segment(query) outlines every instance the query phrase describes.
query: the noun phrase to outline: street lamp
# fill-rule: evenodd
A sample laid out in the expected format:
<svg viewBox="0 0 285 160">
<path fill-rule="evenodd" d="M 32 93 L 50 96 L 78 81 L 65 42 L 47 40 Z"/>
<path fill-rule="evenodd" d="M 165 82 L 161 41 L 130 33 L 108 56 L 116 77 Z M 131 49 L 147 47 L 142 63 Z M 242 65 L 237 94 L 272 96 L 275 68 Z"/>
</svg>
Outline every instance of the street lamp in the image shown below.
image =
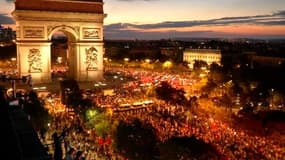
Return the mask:
<svg viewBox="0 0 285 160">
<path fill-rule="evenodd" d="M 271 96 L 271 107 L 273 107 L 273 102 L 274 98 L 273 100 L 274 96 L 274 90 L 275 89 L 271 88 L 272 95 Z"/>
<path fill-rule="evenodd" d="M 172 65 L 171 61 L 167 61 L 163 63 L 163 68 L 165 68 L 169 69 Z"/>
<path fill-rule="evenodd" d="M 129 58 L 125 57 L 127 58 L 124 58 L 125 65 L 123 66 L 126 66 L 126 68 L 129 61 Z"/>
<path fill-rule="evenodd" d="M 150 63 L 151 60 L 150 59 L 146 59 L 144 60 L 148 63 Z"/>
<path fill-rule="evenodd" d="M 16 60 L 18 60 L 14 57 L 13 57 L 9 60 L 11 60 L 11 66 L 12 68 L 16 67 Z"/>
<path fill-rule="evenodd" d="M 15 62 L 16 60 L 15 56 L 14 58 L 13 56 L 11 59 L 12 62 Z"/>
<path fill-rule="evenodd" d="M 129 62 L 129 58 L 124 58 L 125 63 L 126 62 Z"/>
</svg>

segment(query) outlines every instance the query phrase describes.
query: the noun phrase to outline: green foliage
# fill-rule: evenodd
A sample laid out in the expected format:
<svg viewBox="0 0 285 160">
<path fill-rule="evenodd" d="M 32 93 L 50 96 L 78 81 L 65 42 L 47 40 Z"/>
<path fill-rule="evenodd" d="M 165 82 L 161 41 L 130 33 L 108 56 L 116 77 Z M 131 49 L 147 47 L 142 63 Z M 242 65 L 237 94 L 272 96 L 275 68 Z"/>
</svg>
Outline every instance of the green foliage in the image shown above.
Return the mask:
<svg viewBox="0 0 285 160">
<path fill-rule="evenodd" d="M 101 120 L 100 122 L 96 124 L 95 125 L 96 134 L 102 137 L 104 137 L 110 133 L 112 126 L 109 120 L 105 119 Z"/>
<path fill-rule="evenodd" d="M 99 110 L 93 109 L 87 109 L 85 113 L 85 119 L 87 127 L 91 129 L 95 129 L 96 133 L 97 134 L 102 137 L 103 137 L 110 133 L 112 128 L 112 124 L 111 121 L 106 113 Z"/>
</svg>

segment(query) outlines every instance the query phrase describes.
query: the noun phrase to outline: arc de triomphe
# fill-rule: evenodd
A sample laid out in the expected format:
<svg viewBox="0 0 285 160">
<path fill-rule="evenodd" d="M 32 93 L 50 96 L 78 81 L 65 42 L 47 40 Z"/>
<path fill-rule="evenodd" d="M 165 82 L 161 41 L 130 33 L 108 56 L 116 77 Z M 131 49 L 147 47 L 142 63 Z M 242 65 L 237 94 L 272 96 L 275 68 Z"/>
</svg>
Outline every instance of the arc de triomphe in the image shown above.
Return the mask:
<svg viewBox="0 0 285 160">
<path fill-rule="evenodd" d="M 34 83 L 51 82 L 51 39 L 55 32 L 62 32 L 68 37 L 68 47 L 67 51 L 69 56 L 69 77 L 81 81 L 91 81 L 101 79 L 103 74 L 103 56 L 104 52 L 103 45 L 103 21 L 106 16 L 103 10 L 103 0 L 28 0 L 15 0 L 15 9 L 12 14 L 16 22 L 16 33 L 18 70 L 21 77 L 22 76 L 31 75 Z"/>
</svg>

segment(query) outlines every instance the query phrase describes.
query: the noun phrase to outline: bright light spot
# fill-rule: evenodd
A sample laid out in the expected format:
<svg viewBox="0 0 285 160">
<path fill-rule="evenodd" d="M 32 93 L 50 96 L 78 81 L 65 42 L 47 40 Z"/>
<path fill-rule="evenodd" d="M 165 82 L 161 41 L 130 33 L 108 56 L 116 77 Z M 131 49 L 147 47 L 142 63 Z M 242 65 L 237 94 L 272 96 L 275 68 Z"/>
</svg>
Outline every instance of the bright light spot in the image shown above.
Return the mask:
<svg viewBox="0 0 285 160">
<path fill-rule="evenodd" d="M 88 110 L 86 113 L 87 120 L 88 118 L 89 120 L 94 118 L 97 114 L 97 111 L 95 110 Z"/>
<path fill-rule="evenodd" d="M 64 61 L 62 59 L 64 58 L 61 57 L 57 57 L 57 60 L 56 61 L 60 64 Z"/>
<path fill-rule="evenodd" d="M 144 60 L 148 63 L 150 63 L 151 60 L 150 59 L 146 59 Z"/>
<path fill-rule="evenodd" d="M 47 88 L 44 86 L 42 87 L 38 88 L 44 90 Z"/>
<path fill-rule="evenodd" d="M 129 61 L 129 58 L 124 58 L 124 61 L 127 62 Z"/>
<path fill-rule="evenodd" d="M 94 84 L 95 87 L 99 87 L 99 84 L 95 83 L 97 84 Z"/>
<path fill-rule="evenodd" d="M 168 61 L 167 61 L 163 63 L 163 68 L 171 68 L 172 66 L 172 62 Z"/>
</svg>

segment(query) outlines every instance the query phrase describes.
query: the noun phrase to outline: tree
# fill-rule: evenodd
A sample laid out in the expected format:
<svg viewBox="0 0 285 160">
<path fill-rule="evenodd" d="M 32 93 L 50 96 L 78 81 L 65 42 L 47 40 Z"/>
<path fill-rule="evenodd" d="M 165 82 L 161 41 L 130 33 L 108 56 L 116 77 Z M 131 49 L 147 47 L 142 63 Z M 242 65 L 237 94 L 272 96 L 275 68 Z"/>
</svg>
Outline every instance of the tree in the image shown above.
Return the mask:
<svg viewBox="0 0 285 160">
<path fill-rule="evenodd" d="M 228 78 L 224 72 L 223 73 L 222 67 L 221 67 L 216 63 L 212 63 L 210 66 L 210 72 L 209 77 L 216 83 L 222 83 L 227 81 L 228 79 L 229 81 L 229 76 Z"/>
<path fill-rule="evenodd" d="M 206 93 L 209 93 L 217 87 L 217 85 L 212 79 L 208 79 L 208 80 L 205 86 L 202 87 L 201 90 Z"/>
<path fill-rule="evenodd" d="M 228 94 L 224 94 L 221 98 L 221 101 L 220 101 L 222 105 L 226 106 L 226 108 L 227 108 L 231 107 L 232 103 L 232 101 L 229 95 Z"/>
<path fill-rule="evenodd" d="M 156 147 L 157 138 L 155 132 L 154 128 L 149 124 L 144 123 L 137 119 L 130 123 L 126 123 L 122 121 L 118 125 L 115 137 L 115 145 L 118 152 L 122 154 L 128 158 L 128 159 L 135 160 L 139 160 L 154 159 L 155 155 L 157 154 Z"/>
<path fill-rule="evenodd" d="M 185 96 L 185 91 L 182 89 L 177 89 L 172 87 L 168 82 L 164 81 L 165 82 L 161 82 L 161 84 L 155 89 L 157 97 L 168 102 L 175 104 L 183 104 L 187 103 L 187 100 Z"/>
<path fill-rule="evenodd" d="M 196 139 L 195 137 L 172 137 L 167 141 L 159 144 L 158 146 L 160 155 L 159 156 L 158 160 L 183 159 L 222 159 L 221 155 L 218 152 L 215 148 L 215 147 L 210 144 L 204 142 L 204 141 Z"/>
<path fill-rule="evenodd" d="M 172 93 L 173 95 L 174 90 L 168 82 L 164 81 L 165 82 L 161 82 L 160 84 L 155 90 L 158 97 L 159 98 L 165 100 L 170 100 Z"/>
<path fill-rule="evenodd" d="M 102 136 L 100 137 L 104 137 L 109 134 L 110 134 L 112 128 L 112 124 L 111 121 L 106 113 L 97 109 L 87 109 L 85 113 L 85 121 L 88 127 L 95 130 L 97 135 Z"/>
<path fill-rule="evenodd" d="M 208 66 L 207 62 L 200 60 L 195 60 L 193 67 L 194 65 L 194 69 L 201 69 L 201 67 L 208 67 Z"/>
<path fill-rule="evenodd" d="M 48 112 L 47 109 L 44 108 L 44 102 L 39 99 L 36 92 L 32 91 L 31 91 L 28 96 L 28 98 L 24 103 L 24 110 L 30 117 L 30 119 L 34 128 L 38 131 L 42 129 L 46 129 L 47 128 L 47 124 L 51 121 L 51 116 Z"/>
</svg>

